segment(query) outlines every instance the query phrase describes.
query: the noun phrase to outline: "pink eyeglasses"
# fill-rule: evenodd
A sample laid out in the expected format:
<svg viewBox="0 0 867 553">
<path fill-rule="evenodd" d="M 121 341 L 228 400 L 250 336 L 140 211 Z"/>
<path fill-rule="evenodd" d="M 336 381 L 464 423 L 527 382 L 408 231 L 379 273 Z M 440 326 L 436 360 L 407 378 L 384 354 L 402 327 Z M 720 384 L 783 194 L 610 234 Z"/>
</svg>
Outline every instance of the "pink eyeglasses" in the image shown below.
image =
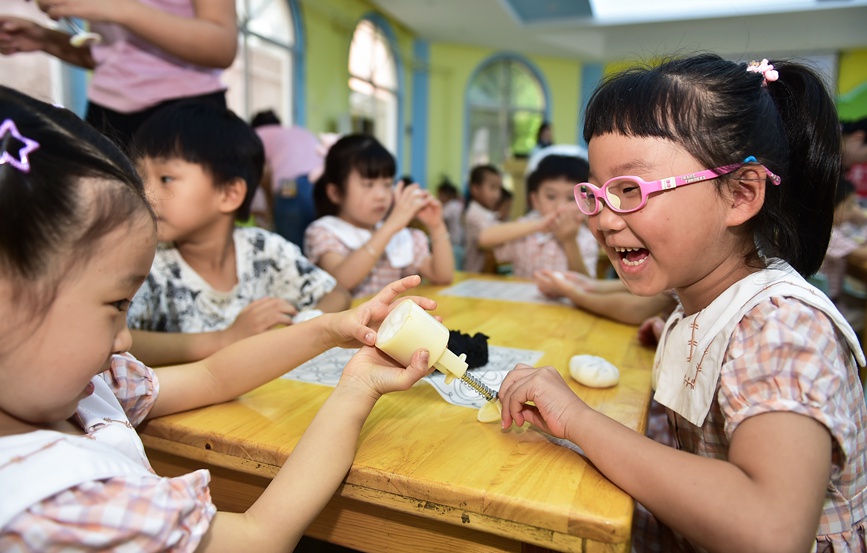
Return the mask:
<svg viewBox="0 0 867 553">
<path fill-rule="evenodd" d="M 619 213 L 630 213 L 641 209 L 646 205 L 649 194 L 672 189 L 676 187 L 714 179 L 733 172 L 745 164 L 758 162 L 754 156 L 748 156 L 743 162 L 688 174 L 649 182 L 637 176 L 619 176 L 608 180 L 600 188 L 586 182 L 577 184 L 574 188 L 574 196 L 580 210 L 586 215 L 596 215 L 601 209 L 600 199 L 604 199 L 606 205 L 613 211 Z M 779 177 L 762 165 L 770 177 L 774 185 L 779 185 L 781 181 Z"/>
</svg>

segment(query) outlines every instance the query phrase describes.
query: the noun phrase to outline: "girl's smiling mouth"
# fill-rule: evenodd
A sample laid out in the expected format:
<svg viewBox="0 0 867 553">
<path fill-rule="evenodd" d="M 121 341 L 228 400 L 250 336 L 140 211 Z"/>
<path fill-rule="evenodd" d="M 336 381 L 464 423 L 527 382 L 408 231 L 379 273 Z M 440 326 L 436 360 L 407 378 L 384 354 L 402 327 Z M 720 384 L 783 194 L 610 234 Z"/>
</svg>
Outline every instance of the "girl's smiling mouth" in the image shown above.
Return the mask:
<svg viewBox="0 0 867 553">
<path fill-rule="evenodd" d="M 649 258 L 649 251 L 644 248 L 632 248 L 614 247 L 614 250 L 618 253 L 623 264 L 629 267 L 637 267 L 643 264 Z"/>
</svg>

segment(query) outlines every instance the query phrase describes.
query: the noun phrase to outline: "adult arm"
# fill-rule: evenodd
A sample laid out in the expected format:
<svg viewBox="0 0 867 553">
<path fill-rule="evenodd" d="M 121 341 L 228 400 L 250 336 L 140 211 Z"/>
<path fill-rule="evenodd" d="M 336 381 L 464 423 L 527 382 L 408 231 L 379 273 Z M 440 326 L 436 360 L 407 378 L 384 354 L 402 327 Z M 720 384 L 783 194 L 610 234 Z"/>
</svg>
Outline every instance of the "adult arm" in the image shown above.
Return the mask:
<svg viewBox="0 0 867 553">
<path fill-rule="evenodd" d="M 174 15 L 134 0 L 39 0 L 40 7 L 53 19 L 64 17 L 76 17 L 92 21 L 116 23 L 123 26 L 140 37 L 181 60 L 204 67 L 227 68 L 233 63 L 237 48 L 237 30 L 235 4 L 234 0 L 192 0 L 195 16 L 190 18 Z"/>
<path fill-rule="evenodd" d="M 95 64 L 88 46 L 80 47 L 72 46 L 69 41 L 71 35 L 57 30 L 47 28 L 31 20 L 10 16 L 0 16 L 0 54 L 9 55 L 17 53 L 42 51 L 65 62 L 88 69 L 93 69 Z"/>
</svg>

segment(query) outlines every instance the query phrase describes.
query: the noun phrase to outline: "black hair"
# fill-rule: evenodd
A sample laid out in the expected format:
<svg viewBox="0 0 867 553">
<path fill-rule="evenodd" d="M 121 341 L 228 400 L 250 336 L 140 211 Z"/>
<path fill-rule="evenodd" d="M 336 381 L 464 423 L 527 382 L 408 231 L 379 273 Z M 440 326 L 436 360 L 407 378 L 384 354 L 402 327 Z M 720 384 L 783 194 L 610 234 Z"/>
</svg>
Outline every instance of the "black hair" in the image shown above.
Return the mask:
<svg viewBox="0 0 867 553">
<path fill-rule="evenodd" d="M 537 191 L 542 182 L 549 180 L 565 180 L 575 184 L 588 181 L 589 175 L 589 163 L 585 159 L 575 156 L 553 154 L 544 157 L 527 178 L 527 195 Z"/>
<path fill-rule="evenodd" d="M 472 168 L 470 173 L 469 180 L 470 186 L 481 184 L 483 183 L 487 174 L 493 174 L 499 176 L 501 174 L 499 170 L 496 166 L 489 164 L 485 164 L 483 165 L 477 165 Z"/>
<path fill-rule="evenodd" d="M 355 170 L 365 179 L 392 178 L 396 175 L 396 164 L 394 156 L 378 141 L 372 136 L 360 134 L 354 134 L 341 137 L 329 150 L 325 159 L 323 173 L 314 185 L 313 195 L 317 216 L 338 215 L 341 207 L 331 201 L 326 190 L 329 184 L 336 186 L 343 196 L 350 173 Z"/>
<path fill-rule="evenodd" d="M 755 244 L 748 245 L 766 258 L 782 258 L 804 276 L 814 274 L 820 267 L 828 246 L 833 218 L 835 189 L 841 165 L 840 128 L 834 103 L 819 75 L 807 66 L 789 60 L 771 61 L 779 76 L 778 80 L 766 83 L 761 73 L 747 72 L 747 64 L 728 61 L 712 54 L 698 54 L 687 58 L 667 60 L 655 67 L 637 67 L 617 74 L 603 81 L 592 95 L 586 111 L 584 137 L 589 144 L 593 137 L 609 133 L 643 137 L 658 137 L 677 143 L 708 168 L 737 163 L 751 155 L 782 179 L 781 185 L 766 184 L 764 206 L 747 225 Z"/>
<path fill-rule="evenodd" d="M 246 221 L 250 216 L 250 209 L 254 194 L 263 174 L 264 164 L 264 147 L 259 137 L 248 124 L 231 111 L 225 108 L 193 100 L 186 100 L 161 108 L 141 125 L 134 135 L 132 149 L 134 156 L 138 158 L 180 158 L 187 162 L 200 165 L 211 175 L 217 188 L 228 185 L 235 179 L 243 179 L 247 188 L 244 201 L 235 213 L 235 220 Z"/>
<path fill-rule="evenodd" d="M 281 121 L 278 115 L 273 110 L 269 109 L 255 113 L 251 120 L 250 125 L 254 129 L 261 126 L 270 125 L 280 125 Z"/>
<path fill-rule="evenodd" d="M 448 178 L 444 176 L 440 183 L 438 184 L 437 189 L 437 193 L 443 192 L 450 196 L 455 198 L 458 196 L 458 192 L 457 188 Z"/>
<path fill-rule="evenodd" d="M 114 143 L 68 110 L 39 101 L 13 89 L 0 85 L 0 120 L 13 123 L 21 136 L 38 143 L 38 148 L 29 154 L 29 171 L 22 171 L 8 163 L 0 164 L 0 276 L 21 284 L 13 301 L 26 300 L 34 313 L 44 312 L 52 303 L 64 274 L 91 259 L 101 239 L 116 229 L 135 220 L 136 214 L 145 214 L 153 221 L 153 212 L 144 195 L 143 184 L 131 162 Z M 7 132 L 0 140 L 0 150 L 17 159 L 24 144 Z"/>
</svg>

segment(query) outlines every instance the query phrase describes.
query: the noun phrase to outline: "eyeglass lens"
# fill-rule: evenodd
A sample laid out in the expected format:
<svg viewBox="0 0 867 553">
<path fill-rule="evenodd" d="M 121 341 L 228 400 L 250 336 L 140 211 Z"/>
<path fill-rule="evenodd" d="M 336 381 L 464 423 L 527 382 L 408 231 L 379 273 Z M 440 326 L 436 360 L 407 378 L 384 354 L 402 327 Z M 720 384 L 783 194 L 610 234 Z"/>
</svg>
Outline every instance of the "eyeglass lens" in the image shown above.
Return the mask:
<svg viewBox="0 0 867 553">
<path fill-rule="evenodd" d="M 611 208 L 618 211 L 625 212 L 636 209 L 641 205 L 642 197 L 640 184 L 630 179 L 616 179 L 608 182 L 603 190 L 605 203 Z M 590 213 L 596 210 L 596 196 L 595 191 L 585 185 L 580 185 L 575 196 L 580 208 L 584 211 Z"/>
</svg>

